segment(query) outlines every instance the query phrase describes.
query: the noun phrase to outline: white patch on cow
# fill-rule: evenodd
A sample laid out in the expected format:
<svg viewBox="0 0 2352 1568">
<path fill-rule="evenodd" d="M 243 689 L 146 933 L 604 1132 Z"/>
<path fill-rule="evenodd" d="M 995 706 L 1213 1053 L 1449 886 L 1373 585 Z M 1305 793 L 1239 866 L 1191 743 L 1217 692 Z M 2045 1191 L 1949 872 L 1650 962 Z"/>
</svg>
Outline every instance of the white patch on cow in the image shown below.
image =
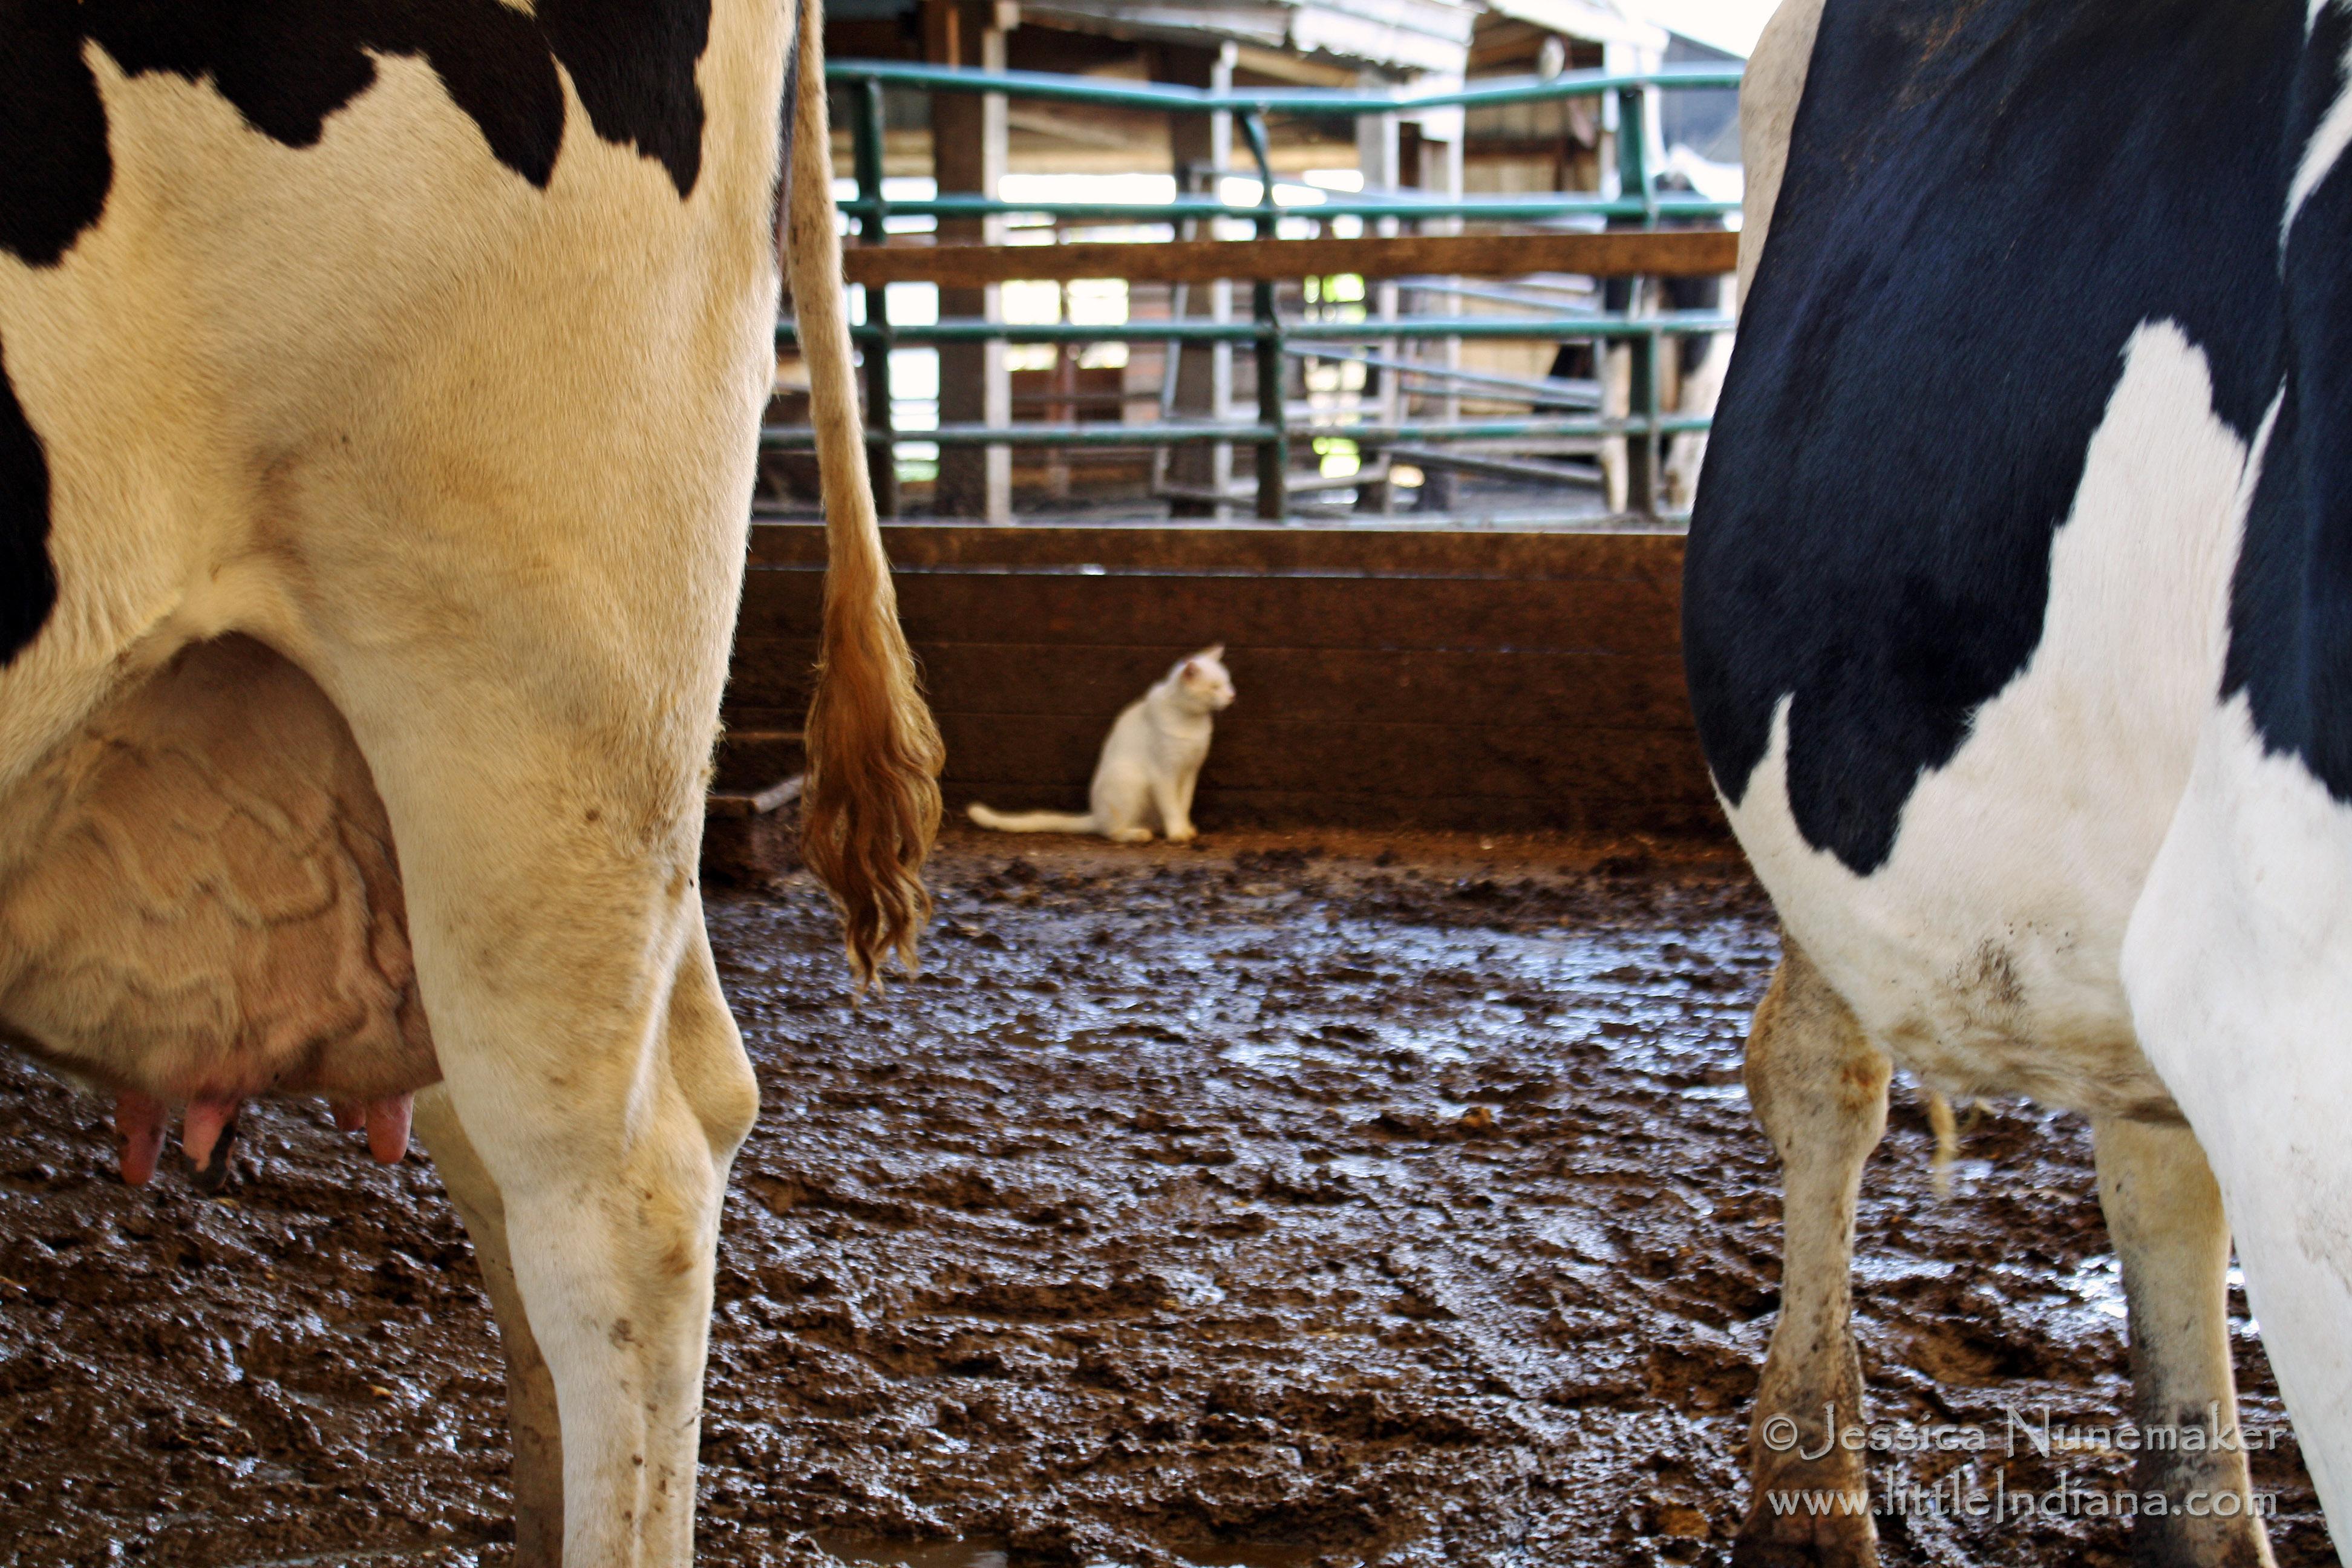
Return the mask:
<svg viewBox="0 0 2352 1568">
<path fill-rule="evenodd" d="M 2210 711 L 2179 813 L 2151 872 L 2123 950 L 2123 972 L 2143 1046 L 2193 1127 L 2220 1183 L 2254 1310 L 2324 1508 L 2340 1528 L 2352 1510 L 2352 1354 L 2344 1330 L 2352 1321 L 2352 1042 L 2345 1037 L 2352 1012 L 2352 815 L 2296 759 L 2266 752 L 2242 695 Z"/>
<path fill-rule="evenodd" d="M 2299 162 L 2290 187 L 2279 230 L 2283 245 L 2304 203 L 2337 163 L 2348 146 L 2352 148 L 2352 48 L 2347 48 L 2347 58 L 2339 63 L 2339 75 L 2346 83 L 2313 133 Z M 2308 29 L 2326 0 L 2315 0 L 2309 14 Z"/>
<path fill-rule="evenodd" d="M 1979 711 L 1971 733 L 1948 765 L 1918 781 L 1888 861 L 1865 879 L 1801 838 L 1786 790 L 1790 702 L 1784 698 L 1767 754 L 1730 818 L 1789 927 L 1874 1039 L 1934 1084 L 1958 1093 L 2018 1093 L 2095 1113 L 2163 1113 L 2168 1094 L 2137 1049 L 2116 965 L 2126 925 L 2189 773 L 2200 725 L 2219 681 L 2229 568 L 2243 511 L 2246 447 L 2212 413 L 2208 362 L 2173 323 L 2145 324 L 2132 339 L 2068 519 L 2053 538 L 2050 595 L 2039 646 L 2021 676 Z"/>
</svg>

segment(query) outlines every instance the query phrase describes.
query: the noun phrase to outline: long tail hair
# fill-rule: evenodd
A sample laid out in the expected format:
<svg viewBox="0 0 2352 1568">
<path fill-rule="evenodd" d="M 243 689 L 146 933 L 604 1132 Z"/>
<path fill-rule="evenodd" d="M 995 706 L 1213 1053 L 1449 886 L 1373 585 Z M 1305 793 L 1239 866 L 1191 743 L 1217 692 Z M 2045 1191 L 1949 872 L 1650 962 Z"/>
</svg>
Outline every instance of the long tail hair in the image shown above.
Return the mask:
<svg viewBox="0 0 2352 1568">
<path fill-rule="evenodd" d="M 799 0 L 794 73 L 788 93 L 790 153 L 783 176 L 784 256 L 811 390 L 829 547 L 820 654 L 806 731 L 808 766 L 803 795 L 803 856 L 841 910 L 850 965 L 862 987 L 894 950 L 909 968 L 932 904 L 919 875 L 940 823 L 943 748 L 902 632 L 866 460 L 832 193 L 833 175 L 824 62 L 822 0 Z"/>
</svg>

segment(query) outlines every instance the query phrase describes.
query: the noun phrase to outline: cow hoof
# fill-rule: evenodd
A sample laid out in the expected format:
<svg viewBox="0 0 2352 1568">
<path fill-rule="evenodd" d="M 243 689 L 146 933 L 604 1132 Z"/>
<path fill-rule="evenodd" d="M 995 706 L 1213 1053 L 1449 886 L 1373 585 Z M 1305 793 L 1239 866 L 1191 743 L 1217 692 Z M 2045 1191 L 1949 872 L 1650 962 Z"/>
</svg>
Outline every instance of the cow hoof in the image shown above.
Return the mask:
<svg viewBox="0 0 2352 1568">
<path fill-rule="evenodd" d="M 205 1164 L 192 1167 L 191 1182 L 197 1191 L 206 1195 L 216 1195 L 227 1185 L 236 1136 L 236 1121 L 233 1115 L 220 1129 L 209 1150 L 209 1156 Z"/>
<path fill-rule="evenodd" d="M 1731 1558 L 1732 1568 L 1876 1568 L 1878 1560 L 1874 1541 L 1860 1542 L 1759 1542 L 1743 1537 L 1735 1542 Z"/>
<path fill-rule="evenodd" d="M 1735 1541 L 1731 1559 L 1733 1568 L 1875 1568 L 1878 1562 L 1874 1526 L 1866 1515 L 1839 1517 L 1750 1519 Z"/>
</svg>

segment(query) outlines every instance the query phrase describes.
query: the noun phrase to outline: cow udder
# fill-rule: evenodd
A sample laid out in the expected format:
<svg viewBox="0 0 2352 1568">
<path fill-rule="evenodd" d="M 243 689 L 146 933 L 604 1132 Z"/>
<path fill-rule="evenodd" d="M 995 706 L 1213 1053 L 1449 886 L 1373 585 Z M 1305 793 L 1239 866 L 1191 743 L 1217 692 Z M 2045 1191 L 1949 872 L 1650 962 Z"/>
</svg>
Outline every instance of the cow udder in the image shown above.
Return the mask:
<svg viewBox="0 0 2352 1568">
<path fill-rule="evenodd" d="M 0 1034 L 76 1078 L 159 1102 L 229 1101 L 268 1092 L 314 1092 L 353 1104 L 393 1099 L 440 1077 L 416 987 L 390 827 L 364 761 L 339 711 L 306 673 L 258 643 L 230 637 L 189 648 L 141 686 L 114 700 L 0 807 Z"/>
</svg>

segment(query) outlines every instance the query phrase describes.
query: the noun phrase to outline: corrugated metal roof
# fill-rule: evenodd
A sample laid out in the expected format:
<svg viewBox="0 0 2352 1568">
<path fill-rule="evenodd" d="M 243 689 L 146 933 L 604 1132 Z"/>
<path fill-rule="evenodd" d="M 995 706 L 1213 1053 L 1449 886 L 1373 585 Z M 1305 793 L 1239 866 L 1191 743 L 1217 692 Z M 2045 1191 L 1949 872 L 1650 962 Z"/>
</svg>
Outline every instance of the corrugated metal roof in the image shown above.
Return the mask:
<svg viewBox="0 0 2352 1568">
<path fill-rule="evenodd" d="M 1653 50 L 1664 50 L 1668 43 L 1666 29 L 1630 16 L 1608 0 L 1485 0 L 1487 9 L 1570 37 L 1625 44 Z"/>
<path fill-rule="evenodd" d="M 1121 37 L 1232 40 L 1306 54 L 1320 54 L 1393 70 L 1461 72 L 1466 62 L 1468 45 L 1480 6 L 1454 0 L 1024 0 L 1023 14 L 1044 24 Z"/>
<path fill-rule="evenodd" d="M 1772 0 L 1022 0 L 1023 14 L 1045 26 L 1122 37 L 1199 42 L 1227 39 L 1269 49 L 1316 55 L 1388 70 L 1457 75 L 1465 70 L 1475 17 L 1486 10 L 1572 38 L 1625 45 L 1662 54 L 1684 18 L 1710 18 L 1718 11 L 1736 19 L 1755 7 L 1769 11 Z M 877 16 L 912 8 L 917 0 L 829 0 L 828 12 L 835 16 Z"/>
</svg>

